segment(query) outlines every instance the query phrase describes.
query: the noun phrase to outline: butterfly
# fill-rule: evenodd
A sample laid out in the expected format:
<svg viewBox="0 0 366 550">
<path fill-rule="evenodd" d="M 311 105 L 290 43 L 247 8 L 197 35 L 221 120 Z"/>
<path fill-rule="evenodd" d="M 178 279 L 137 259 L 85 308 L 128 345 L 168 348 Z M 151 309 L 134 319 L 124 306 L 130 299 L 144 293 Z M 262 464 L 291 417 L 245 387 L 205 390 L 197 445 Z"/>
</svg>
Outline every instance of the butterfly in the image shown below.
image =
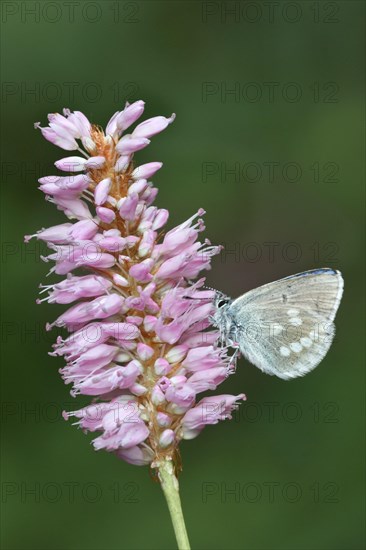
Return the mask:
<svg viewBox="0 0 366 550">
<path fill-rule="evenodd" d="M 305 375 L 316 367 L 325 356 L 331 345 L 335 332 L 334 319 L 339 306 L 343 291 L 343 279 L 340 272 L 329 268 L 323 268 L 302 272 L 270 283 L 248 292 L 233 300 L 216 290 L 215 301 L 215 312 L 211 319 L 212 323 L 219 329 L 222 343 L 232 347 L 265 373 L 276 376 L 285 380 Z"/>
</svg>

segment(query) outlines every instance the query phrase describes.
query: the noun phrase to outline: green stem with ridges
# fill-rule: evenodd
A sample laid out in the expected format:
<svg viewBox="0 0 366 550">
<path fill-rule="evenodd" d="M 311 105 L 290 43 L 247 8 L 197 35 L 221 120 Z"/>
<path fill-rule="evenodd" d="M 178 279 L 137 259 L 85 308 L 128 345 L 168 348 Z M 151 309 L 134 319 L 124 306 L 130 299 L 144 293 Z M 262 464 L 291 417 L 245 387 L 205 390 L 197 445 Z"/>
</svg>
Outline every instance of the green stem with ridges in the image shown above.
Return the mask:
<svg viewBox="0 0 366 550">
<path fill-rule="evenodd" d="M 158 466 L 159 478 L 168 506 L 179 550 L 190 550 L 190 545 L 187 532 L 185 525 L 179 492 L 179 486 L 178 481 L 175 475 L 173 465 L 171 460 L 163 460 Z"/>
</svg>

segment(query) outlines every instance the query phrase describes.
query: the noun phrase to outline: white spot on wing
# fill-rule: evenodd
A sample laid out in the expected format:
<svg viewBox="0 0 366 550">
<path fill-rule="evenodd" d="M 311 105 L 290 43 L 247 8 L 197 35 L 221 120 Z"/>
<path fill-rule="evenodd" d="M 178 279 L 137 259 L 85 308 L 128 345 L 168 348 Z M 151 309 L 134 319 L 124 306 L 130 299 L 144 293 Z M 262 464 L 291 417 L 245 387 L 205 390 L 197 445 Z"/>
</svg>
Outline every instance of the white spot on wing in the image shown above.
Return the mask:
<svg viewBox="0 0 366 550">
<path fill-rule="evenodd" d="M 283 346 L 281 346 L 280 349 L 280 354 L 284 357 L 288 357 L 290 355 L 290 351 L 287 347 Z"/>
<path fill-rule="evenodd" d="M 293 342 L 292 344 L 291 342 L 289 346 L 292 351 L 296 353 L 300 353 L 302 350 L 302 345 L 298 342 Z"/>
<path fill-rule="evenodd" d="M 300 342 L 303 347 L 308 348 L 312 346 L 313 342 L 310 338 L 306 337 L 302 337 L 301 339 L 300 337 Z"/>
<path fill-rule="evenodd" d="M 272 334 L 273 336 L 277 336 L 282 333 L 282 332 L 284 328 L 282 325 L 278 324 L 273 324 L 272 327 Z"/>
</svg>

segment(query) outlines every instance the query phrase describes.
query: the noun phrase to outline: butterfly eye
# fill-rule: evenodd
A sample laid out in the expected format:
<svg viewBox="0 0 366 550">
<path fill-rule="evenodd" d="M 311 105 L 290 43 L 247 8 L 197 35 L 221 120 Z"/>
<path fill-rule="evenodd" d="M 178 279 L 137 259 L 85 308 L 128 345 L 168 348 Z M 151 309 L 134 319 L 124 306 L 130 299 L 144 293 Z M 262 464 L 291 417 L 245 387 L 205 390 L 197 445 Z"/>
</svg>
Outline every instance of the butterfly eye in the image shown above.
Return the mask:
<svg viewBox="0 0 366 550">
<path fill-rule="evenodd" d="M 220 300 L 217 305 L 220 308 L 227 304 L 228 302 L 228 300 Z"/>
</svg>

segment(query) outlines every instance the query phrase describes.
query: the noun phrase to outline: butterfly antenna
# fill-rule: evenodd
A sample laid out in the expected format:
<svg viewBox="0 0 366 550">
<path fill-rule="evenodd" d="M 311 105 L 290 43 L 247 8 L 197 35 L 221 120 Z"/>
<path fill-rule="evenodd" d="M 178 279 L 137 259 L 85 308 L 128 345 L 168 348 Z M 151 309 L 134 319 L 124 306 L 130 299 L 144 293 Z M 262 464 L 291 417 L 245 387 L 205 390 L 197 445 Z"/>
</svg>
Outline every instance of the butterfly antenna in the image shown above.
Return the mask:
<svg viewBox="0 0 366 550">
<path fill-rule="evenodd" d="M 216 293 L 222 294 L 223 296 L 223 293 L 222 293 L 216 289 L 205 285 L 201 288 L 205 290 L 210 290 Z M 208 298 L 198 297 L 190 297 L 186 296 L 185 298 L 187 299 L 194 300 L 202 300 L 206 301 L 207 299 Z"/>
<path fill-rule="evenodd" d="M 206 290 L 210 290 L 215 292 L 218 293 L 222 294 L 224 293 L 220 293 L 222 292 L 218 290 L 212 287 L 211 287 L 204 285 L 202 288 Z"/>
</svg>

